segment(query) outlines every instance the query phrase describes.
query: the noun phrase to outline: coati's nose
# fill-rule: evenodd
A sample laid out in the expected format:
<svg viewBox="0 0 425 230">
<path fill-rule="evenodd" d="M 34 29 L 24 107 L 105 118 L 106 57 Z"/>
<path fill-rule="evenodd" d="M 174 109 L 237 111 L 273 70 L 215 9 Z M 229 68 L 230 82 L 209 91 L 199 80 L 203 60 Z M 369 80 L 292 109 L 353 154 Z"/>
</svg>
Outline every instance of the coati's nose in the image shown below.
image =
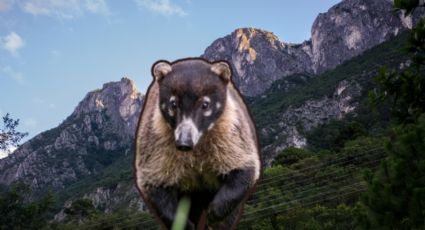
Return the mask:
<svg viewBox="0 0 425 230">
<path fill-rule="evenodd" d="M 178 124 L 174 133 L 175 139 L 176 148 L 179 150 L 184 151 L 189 151 L 193 149 L 193 148 L 197 143 L 201 135 L 196 126 L 191 118 L 183 117 L 183 119 L 180 124 Z"/>
<path fill-rule="evenodd" d="M 176 143 L 176 148 L 181 151 L 188 151 L 192 150 L 193 146 L 193 142 L 191 136 L 185 133 L 181 133 L 176 139 L 175 145 Z"/>
</svg>

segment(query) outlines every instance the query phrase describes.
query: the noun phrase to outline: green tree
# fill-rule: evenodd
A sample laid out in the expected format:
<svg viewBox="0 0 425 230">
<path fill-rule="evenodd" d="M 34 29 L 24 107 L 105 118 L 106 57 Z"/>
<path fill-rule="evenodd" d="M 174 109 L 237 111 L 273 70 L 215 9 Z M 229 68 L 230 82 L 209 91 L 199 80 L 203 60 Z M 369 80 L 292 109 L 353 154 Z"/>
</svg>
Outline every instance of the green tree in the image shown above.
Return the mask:
<svg viewBox="0 0 425 230">
<path fill-rule="evenodd" d="M 96 215 L 98 214 L 98 212 L 89 199 L 80 199 L 73 201 L 70 207 L 64 209 L 64 212 L 67 216 L 67 221 L 70 222 L 82 223 L 92 218 Z"/>
<path fill-rule="evenodd" d="M 8 113 L 2 118 L 3 120 L 3 126 L 0 130 L 0 151 L 9 151 L 9 147 L 18 147 L 19 142 L 26 136 L 29 134 L 16 131 L 16 129 L 19 124 L 19 119 L 15 120 L 11 118 L 9 114 Z"/>
<path fill-rule="evenodd" d="M 25 194 L 29 194 L 30 190 L 28 186 L 21 183 L 10 186 L 10 190 L 0 194 L 0 230 L 21 229 L 42 229 L 48 227 L 48 216 L 54 204 L 54 200 L 52 194 L 48 193 L 43 199 L 35 202 L 31 202 L 27 200 Z"/>
<path fill-rule="evenodd" d="M 388 157 L 382 163 L 380 168 L 374 173 L 367 171 L 364 176 L 367 183 L 367 191 L 362 199 L 362 203 L 366 209 L 367 217 L 364 221 L 365 227 L 369 228 L 394 229 L 425 229 L 425 223 L 425 23 L 421 19 L 412 31 L 406 49 L 410 56 L 409 65 L 400 72 L 392 71 L 382 68 L 376 78 L 379 87 L 370 94 L 372 101 L 378 103 L 387 100 L 393 100 L 392 113 L 397 122 L 390 134 L 386 146 Z M 395 0 L 395 7 L 406 10 L 406 14 L 410 13 L 417 7 L 424 4 L 417 0 Z"/>
<path fill-rule="evenodd" d="M 363 198 L 363 204 L 367 207 L 370 224 L 373 228 L 380 227 L 400 229 L 425 228 L 425 115 L 421 115 L 417 124 L 411 124 L 404 126 L 400 126 L 394 130 L 391 140 L 387 142 L 386 147 L 389 154 L 388 159 L 384 161 L 378 171 L 373 174 L 369 171 L 366 174 L 365 178 L 368 184 L 368 188 L 367 192 Z"/>
</svg>

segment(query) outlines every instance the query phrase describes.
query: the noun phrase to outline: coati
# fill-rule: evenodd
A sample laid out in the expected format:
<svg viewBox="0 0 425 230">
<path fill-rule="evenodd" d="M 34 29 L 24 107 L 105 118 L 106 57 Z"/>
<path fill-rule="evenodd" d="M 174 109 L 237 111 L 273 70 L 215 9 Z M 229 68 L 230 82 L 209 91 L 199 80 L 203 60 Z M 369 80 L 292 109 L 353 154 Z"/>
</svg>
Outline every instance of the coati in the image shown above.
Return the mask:
<svg viewBox="0 0 425 230">
<path fill-rule="evenodd" d="M 149 209 L 154 213 L 163 226 L 169 229 L 172 224 L 180 198 L 186 196 L 191 199 L 189 218 L 186 225 L 187 229 L 204 229 L 208 227 L 215 229 L 234 229 L 242 212 L 244 202 L 252 192 L 260 176 L 261 166 L 257 134 L 254 124 L 246 105 L 231 79 L 232 73 L 228 63 L 224 61 L 210 63 L 202 58 L 189 58 L 173 62 L 159 61 L 152 66 L 153 81 L 150 86 L 147 93 L 136 133 L 134 166 L 137 187 Z"/>
</svg>

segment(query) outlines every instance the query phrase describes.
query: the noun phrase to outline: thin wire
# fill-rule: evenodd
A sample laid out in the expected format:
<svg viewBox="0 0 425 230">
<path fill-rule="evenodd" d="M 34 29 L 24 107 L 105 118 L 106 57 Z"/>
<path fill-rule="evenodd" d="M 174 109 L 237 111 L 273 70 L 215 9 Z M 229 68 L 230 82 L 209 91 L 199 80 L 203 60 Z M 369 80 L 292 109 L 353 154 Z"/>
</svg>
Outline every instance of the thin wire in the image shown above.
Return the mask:
<svg viewBox="0 0 425 230">
<path fill-rule="evenodd" d="M 250 222 L 256 219 L 267 216 L 271 214 L 264 211 L 278 208 L 295 202 L 310 199 L 316 197 L 320 195 L 329 195 L 336 192 L 329 192 L 327 193 L 322 193 L 307 197 L 302 199 L 294 200 L 289 202 L 285 202 L 265 208 L 260 210 L 256 210 L 252 212 L 244 214 L 241 222 Z M 357 193 L 364 191 L 364 189 L 356 189 L 358 190 L 353 190 L 342 193 L 339 190 L 338 194 L 333 196 L 311 201 L 307 203 L 301 204 L 301 206 L 294 207 L 278 210 L 274 210 L 274 214 L 285 212 L 297 208 L 302 208 L 327 200 L 332 200 L 349 195 Z M 130 225 L 126 225 L 120 226 L 120 230 L 121 229 L 132 227 L 141 223 L 135 223 Z M 146 230 L 153 229 L 157 229 L 160 227 L 156 225 L 152 225 L 145 228 Z M 349 186 L 344 186 L 344 190 L 348 190 L 351 187 L 361 184 L 362 183 L 356 183 Z M 263 212 L 265 213 L 256 214 L 259 212 Z"/>
<path fill-rule="evenodd" d="M 380 153 L 385 154 L 385 150 L 383 148 L 379 147 L 372 149 L 363 152 L 357 155 L 353 156 L 347 155 L 349 156 L 344 156 L 330 160 L 330 161 L 322 163 L 319 165 L 303 168 L 304 169 L 300 170 L 301 172 L 304 171 L 317 168 L 328 166 L 327 164 L 333 164 L 338 162 L 341 160 L 348 158 L 354 158 L 366 155 L 371 152 L 376 152 Z M 268 181 L 266 180 L 271 179 L 274 177 L 271 177 L 262 181 Z M 351 149 L 355 149 L 357 148 L 353 148 Z M 279 175 L 275 176 L 278 177 L 278 176 Z"/>
<path fill-rule="evenodd" d="M 286 202 L 282 202 L 276 205 L 274 205 L 270 207 L 259 209 L 247 213 L 247 215 L 251 214 L 252 213 L 260 212 L 264 210 L 268 209 L 272 207 L 276 207 L 285 205 L 308 199 L 310 199 L 314 197 L 320 197 L 320 196 L 334 193 L 339 191 L 332 191 L 328 192 L 324 192 L 316 194 L 302 198 L 296 199 Z M 357 182 L 352 184 L 340 187 L 340 190 L 344 190 L 351 187 L 361 185 L 365 185 L 361 182 Z M 272 201 L 275 200 L 279 200 L 277 199 L 272 199 Z"/>
<path fill-rule="evenodd" d="M 316 197 L 320 197 L 324 195 L 328 195 L 336 193 L 340 193 L 345 190 L 348 190 L 348 188 L 353 187 L 358 185 L 362 185 L 363 184 L 359 182 L 341 187 L 339 191 L 324 192 L 306 197 L 293 200 L 287 202 L 283 202 L 277 205 L 275 205 L 265 208 L 253 211 L 253 212 L 246 213 L 243 217 L 246 218 L 250 218 L 253 220 L 250 216 L 254 215 L 255 217 L 255 213 L 260 212 L 282 206 L 290 204 L 297 202 L 308 200 Z M 136 222 L 136 223 L 120 226 L 118 226 L 123 228 L 135 226 L 139 224 L 145 222 Z M 322 201 L 329 199 L 330 198 L 326 198 L 318 200 L 309 202 L 309 203 L 316 202 L 316 203 Z M 158 228 L 158 226 L 154 225 L 147 227 L 147 229 L 155 228 Z M 362 191 L 365 189 L 362 189 L 358 191 Z M 278 200 L 279 199 L 274 199 L 274 201 Z"/>
<path fill-rule="evenodd" d="M 352 183 L 346 183 L 349 182 L 347 179 L 345 182 L 344 180 L 345 184 L 341 182 L 342 183 L 326 184 L 325 185 L 315 188 L 314 187 L 314 192 L 320 192 L 324 190 L 329 190 L 331 186 L 336 185 L 342 185 L 346 186 L 354 184 Z M 285 202 L 285 200 L 289 198 L 282 196 L 281 196 L 273 199 L 271 198 L 267 200 L 262 200 L 252 205 L 256 206 L 263 205 L 272 202 L 278 202 L 280 201 Z M 295 195 L 291 200 L 295 198 L 297 198 L 294 200 L 301 199 L 302 196 L 305 196 L 304 192 L 305 193 L 311 191 L 311 189 L 305 189 L 298 192 L 299 195 Z M 340 187 L 331 191 L 339 190 L 342 188 Z M 357 178 L 352 178 L 357 180 L 361 178 L 359 177 Z"/>
<path fill-rule="evenodd" d="M 346 186 L 343 187 L 342 191 L 329 192 L 321 193 L 303 198 L 301 199 L 297 199 L 286 202 L 284 202 L 261 209 L 259 209 L 246 213 L 243 217 L 249 220 L 250 216 L 254 215 L 254 217 L 256 213 L 264 212 L 271 209 L 275 209 L 286 205 L 298 202 L 300 202 L 302 208 L 302 202 L 299 201 L 301 201 L 314 198 L 317 197 L 321 197 L 326 195 L 330 195 L 334 193 L 338 193 L 340 197 L 343 190 L 348 190 L 348 188 L 351 188 L 355 186 L 362 185 L 362 183 L 354 183 L 354 184 Z M 324 199 L 315 200 L 313 201 L 319 203 L 317 202 L 323 201 L 329 199 L 327 198 L 322 198 Z M 363 189 L 359 189 L 355 190 L 357 192 L 364 191 L 364 187 Z M 348 192 L 352 193 L 351 192 L 354 190 L 352 190 Z"/>
<path fill-rule="evenodd" d="M 96 226 L 101 225 L 106 223 L 93 223 L 95 224 L 91 224 L 82 226 L 82 229 L 89 229 Z M 147 220 L 143 220 L 140 224 L 152 222 L 156 222 L 155 221 L 154 219 L 149 219 Z M 115 217 L 112 219 L 119 220 L 126 220 L 125 218 L 119 217 Z M 135 219 L 130 221 L 131 222 L 138 219 L 147 218 L 145 217 L 139 216 L 141 217 L 136 217 Z M 111 226 L 105 226 L 105 227 L 98 228 L 101 229 L 109 228 Z M 115 222 L 114 224 L 119 224 L 123 222 L 117 221 L 119 222 Z"/>
<path fill-rule="evenodd" d="M 323 174 L 317 177 L 308 178 L 302 179 L 304 180 L 293 181 L 290 183 L 284 185 L 283 184 L 281 188 L 289 187 L 289 185 L 298 184 L 304 183 L 310 180 L 317 180 L 320 178 L 334 175 L 335 174 L 341 174 L 341 172 L 339 169 L 335 169 L 335 170 L 327 172 L 326 174 Z M 264 189 L 257 189 L 258 192 L 253 193 L 253 197 L 257 196 L 257 195 L 265 193 L 272 190 L 276 188 L 277 187 L 273 187 L 269 187 Z M 370 164 L 376 163 L 380 161 L 386 157 L 380 157 L 377 159 L 375 159 L 362 164 L 357 166 L 366 166 Z M 275 179 L 272 184 L 272 181 L 268 182 L 269 185 L 279 182 L 286 181 L 284 180 Z M 355 166 L 352 166 L 344 168 L 344 170 L 355 169 Z M 353 171 L 349 171 L 345 173 L 353 173 Z M 248 200 L 248 202 L 249 202 L 256 199 L 254 198 L 255 199 Z"/>
<path fill-rule="evenodd" d="M 334 196 L 332 197 L 327 197 L 319 200 L 315 200 L 308 203 L 306 203 L 300 206 L 287 208 L 287 209 L 276 210 L 275 209 L 273 214 L 277 214 L 290 211 L 291 210 L 298 208 L 305 208 L 311 206 L 311 205 L 320 203 L 324 201 L 328 201 L 337 199 L 338 198 L 342 198 L 352 194 L 356 194 L 364 191 L 364 189 L 359 189 L 357 190 L 347 191 L 346 193 L 342 193 Z M 263 214 L 253 215 L 253 217 L 245 217 L 241 220 L 241 224 L 242 223 L 250 222 L 259 218 L 271 215 L 270 213 L 264 212 Z M 267 209 L 273 209 L 276 207 L 270 207 Z"/>
</svg>

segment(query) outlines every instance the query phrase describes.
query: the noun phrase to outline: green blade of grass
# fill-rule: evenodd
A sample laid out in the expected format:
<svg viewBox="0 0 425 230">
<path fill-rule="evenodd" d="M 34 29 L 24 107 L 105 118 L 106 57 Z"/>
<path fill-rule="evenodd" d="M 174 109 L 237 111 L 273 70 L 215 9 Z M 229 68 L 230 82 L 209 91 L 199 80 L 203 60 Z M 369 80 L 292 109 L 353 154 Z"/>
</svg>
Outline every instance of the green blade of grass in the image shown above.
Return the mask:
<svg viewBox="0 0 425 230">
<path fill-rule="evenodd" d="M 190 199 L 187 197 L 183 197 L 180 201 L 178 207 L 174 222 L 173 221 L 172 230 L 183 230 L 185 227 L 187 220 L 190 208 Z"/>
</svg>

